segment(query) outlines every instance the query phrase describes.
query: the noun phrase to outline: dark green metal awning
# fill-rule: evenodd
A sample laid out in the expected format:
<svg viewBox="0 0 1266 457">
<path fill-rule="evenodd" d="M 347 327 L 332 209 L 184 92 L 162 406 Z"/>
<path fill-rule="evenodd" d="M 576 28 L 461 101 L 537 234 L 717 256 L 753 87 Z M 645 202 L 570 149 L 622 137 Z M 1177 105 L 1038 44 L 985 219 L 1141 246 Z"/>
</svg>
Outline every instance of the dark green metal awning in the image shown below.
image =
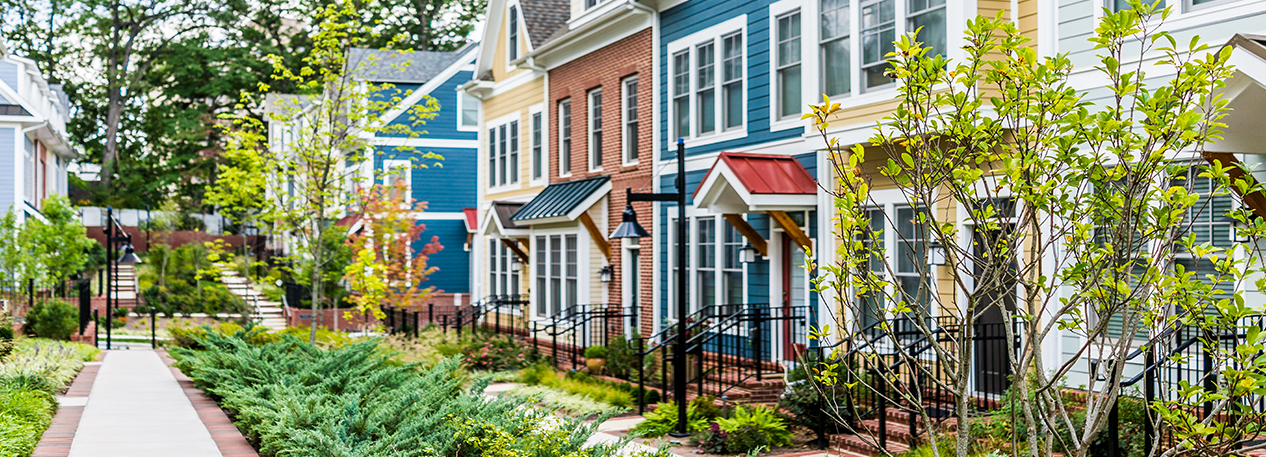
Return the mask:
<svg viewBox="0 0 1266 457">
<path fill-rule="evenodd" d="M 530 202 L 524 205 L 511 217 L 511 221 L 529 221 L 567 216 L 583 202 L 604 188 L 609 191 L 610 176 L 605 175 L 574 181 L 550 184 Z"/>
</svg>

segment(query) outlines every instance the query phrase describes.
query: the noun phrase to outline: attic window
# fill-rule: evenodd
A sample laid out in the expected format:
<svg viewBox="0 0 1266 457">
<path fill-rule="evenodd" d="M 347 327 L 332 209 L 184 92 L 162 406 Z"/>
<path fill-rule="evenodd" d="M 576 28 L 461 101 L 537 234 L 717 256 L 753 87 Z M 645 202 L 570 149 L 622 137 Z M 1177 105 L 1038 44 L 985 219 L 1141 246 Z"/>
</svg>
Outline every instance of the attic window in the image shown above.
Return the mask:
<svg viewBox="0 0 1266 457">
<path fill-rule="evenodd" d="M 518 59 L 518 38 L 517 15 L 517 7 L 512 5 L 509 9 L 509 43 L 509 60 L 513 61 Z"/>
</svg>

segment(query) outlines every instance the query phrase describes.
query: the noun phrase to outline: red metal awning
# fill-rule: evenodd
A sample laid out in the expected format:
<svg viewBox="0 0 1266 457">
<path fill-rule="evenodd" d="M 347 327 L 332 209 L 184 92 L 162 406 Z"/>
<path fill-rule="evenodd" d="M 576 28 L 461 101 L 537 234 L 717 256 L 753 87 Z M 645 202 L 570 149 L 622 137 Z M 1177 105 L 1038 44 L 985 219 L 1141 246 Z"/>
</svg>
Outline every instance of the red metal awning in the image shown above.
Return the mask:
<svg viewBox="0 0 1266 457">
<path fill-rule="evenodd" d="M 476 208 L 463 208 L 464 218 L 466 227 L 469 232 L 476 232 L 478 228 L 478 216 Z"/>
<path fill-rule="evenodd" d="M 719 173 L 718 166 L 723 165 L 735 176 L 743 188 L 750 194 L 817 194 L 817 182 L 795 158 L 790 156 L 728 152 L 722 152 L 714 165 L 700 183 L 694 195 L 697 196 L 713 173 Z"/>
</svg>

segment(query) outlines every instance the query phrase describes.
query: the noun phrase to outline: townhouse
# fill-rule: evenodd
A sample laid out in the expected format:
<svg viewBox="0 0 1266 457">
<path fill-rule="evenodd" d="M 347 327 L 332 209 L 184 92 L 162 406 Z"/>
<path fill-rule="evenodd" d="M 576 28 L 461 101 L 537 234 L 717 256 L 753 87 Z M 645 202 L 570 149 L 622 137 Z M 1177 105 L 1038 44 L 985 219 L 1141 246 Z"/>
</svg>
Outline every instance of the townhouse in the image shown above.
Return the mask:
<svg viewBox="0 0 1266 457">
<path fill-rule="evenodd" d="M 48 84 L 34 61 L 10 54 L 0 40 L 0 211 L 14 211 L 19 222 L 33 216 L 39 219 L 43 201 L 53 195 L 66 195 L 68 191 L 68 166 L 78 155 L 69 141 L 66 125 L 69 121 L 69 99 L 60 84 Z"/>
</svg>

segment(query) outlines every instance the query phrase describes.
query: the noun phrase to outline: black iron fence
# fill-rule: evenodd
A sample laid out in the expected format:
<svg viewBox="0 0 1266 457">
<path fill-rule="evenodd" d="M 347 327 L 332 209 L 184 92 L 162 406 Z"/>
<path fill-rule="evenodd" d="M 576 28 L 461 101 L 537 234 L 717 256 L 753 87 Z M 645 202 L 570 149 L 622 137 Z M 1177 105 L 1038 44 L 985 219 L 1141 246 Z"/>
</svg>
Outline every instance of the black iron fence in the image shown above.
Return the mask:
<svg viewBox="0 0 1266 457">
<path fill-rule="evenodd" d="M 383 306 L 384 318 L 382 324 L 387 332 L 416 335 L 419 330 L 431 325 L 435 325 L 441 328 L 446 335 L 451 329 L 459 336 L 464 332 L 473 332 L 479 329 L 498 334 L 507 334 L 523 336 L 528 334 L 528 320 L 525 313 L 528 305 L 527 295 L 490 295 L 479 301 L 466 305 L 447 305 L 427 304 L 423 306 L 406 308 L 387 306 Z"/>
<path fill-rule="evenodd" d="M 556 367 L 577 368 L 579 360 L 588 347 L 597 345 L 606 346 L 611 342 L 613 335 L 620 336 L 628 319 L 635 317 L 635 309 L 614 304 L 579 304 L 567 308 L 548 320 L 529 322 L 530 334 L 534 348 L 540 349 L 541 343 L 547 341 L 551 344 L 549 350 Z"/>
</svg>

